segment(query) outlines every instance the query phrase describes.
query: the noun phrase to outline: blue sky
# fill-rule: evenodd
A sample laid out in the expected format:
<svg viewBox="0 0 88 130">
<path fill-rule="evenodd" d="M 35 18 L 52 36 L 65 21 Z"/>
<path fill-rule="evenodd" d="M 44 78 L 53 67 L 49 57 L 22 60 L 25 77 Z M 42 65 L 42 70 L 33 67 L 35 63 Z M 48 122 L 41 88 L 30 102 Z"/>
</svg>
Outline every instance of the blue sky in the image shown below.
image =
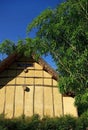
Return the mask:
<svg viewBox="0 0 88 130">
<path fill-rule="evenodd" d="M 28 24 L 43 11 L 48 8 L 50 8 L 48 7 L 54 8 L 59 4 L 65 0 L 0 0 L 0 43 L 6 39 L 9 39 L 15 42 L 15 43 L 20 39 L 24 39 L 26 36 L 26 29 Z M 55 67 L 54 63 L 53 63 L 51 58 L 49 55 L 47 58 L 46 56 L 46 60 L 50 65 L 51 63 L 51 66 Z M 31 36 L 32 38 L 34 34 L 34 33 L 32 31 Z"/>
</svg>

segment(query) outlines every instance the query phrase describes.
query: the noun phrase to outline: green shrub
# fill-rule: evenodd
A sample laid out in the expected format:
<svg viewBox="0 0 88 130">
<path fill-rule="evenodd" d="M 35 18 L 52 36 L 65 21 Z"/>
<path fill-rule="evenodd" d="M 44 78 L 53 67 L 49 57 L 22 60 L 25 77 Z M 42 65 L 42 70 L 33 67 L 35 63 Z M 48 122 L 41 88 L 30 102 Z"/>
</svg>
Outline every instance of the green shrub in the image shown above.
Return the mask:
<svg viewBox="0 0 88 130">
<path fill-rule="evenodd" d="M 41 130 L 57 130 L 56 122 L 56 118 L 54 118 L 44 117 L 41 121 Z"/>
<path fill-rule="evenodd" d="M 36 114 L 34 115 L 30 118 L 26 118 L 25 121 L 25 125 L 26 123 L 25 127 L 26 126 L 25 129 L 26 130 L 41 130 L 40 127 L 41 121 L 39 115 Z"/>
<path fill-rule="evenodd" d="M 39 115 L 37 115 L 37 114 L 31 117 L 24 117 L 26 118 L 21 117 L 14 119 L 5 119 L 2 114 L 0 117 L 0 130 L 86 130 L 86 129 L 88 126 L 88 111 L 84 112 L 86 113 L 83 113 L 80 117 L 76 118 L 70 115 L 67 115 L 59 117 L 52 118 L 48 117 L 44 117 L 43 119 L 40 119 Z"/>
<path fill-rule="evenodd" d="M 77 125 L 76 130 L 86 130 L 88 127 L 88 110 L 82 114 L 78 119 L 77 122 L 77 124 L 76 127 Z"/>
<path fill-rule="evenodd" d="M 14 119 L 5 119 L 1 114 L 0 119 L 0 127 L 1 129 L 0 130 L 5 130 L 3 129 L 1 128 L 8 128 L 6 130 L 40 130 L 39 126 L 40 128 L 40 119 L 38 115 L 35 115 L 29 118 L 24 117 L 26 118 L 24 119 L 22 115 L 21 117 Z"/>
<path fill-rule="evenodd" d="M 81 114 L 83 114 L 86 110 L 87 112 L 88 106 L 88 90 L 85 90 L 83 93 L 79 94 L 75 97 L 75 104 L 77 107 L 78 111 L 78 115 L 81 116 Z"/>
<path fill-rule="evenodd" d="M 7 129 L 1 126 L 0 125 L 0 130 L 7 130 Z"/>
<path fill-rule="evenodd" d="M 3 119 L 1 120 L 0 121 L 0 125 L 3 127 L 7 128 L 7 130 L 16 130 L 18 125 L 21 123 L 17 122 L 19 121 L 14 119 L 15 120 L 12 119 Z"/>
<path fill-rule="evenodd" d="M 58 130 L 75 130 L 76 124 L 76 118 L 70 115 L 64 115 L 66 116 L 62 116 L 58 118 L 57 123 L 58 127 L 57 125 Z"/>
<path fill-rule="evenodd" d="M 4 130 L 1 128 L 5 128 L 5 119 L 3 114 L 0 114 L 0 130 Z"/>
<path fill-rule="evenodd" d="M 76 124 L 76 118 L 70 115 L 64 115 L 66 116 L 62 116 L 57 118 L 52 118 L 46 117 L 42 119 L 41 124 L 41 130 L 75 130 Z"/>
<path fill-rule="evenodd" d="M 0 126 L 4 128 L 5 126 L 6 130 L 24 130 L 25 125 L 24 121 L 21 117 L 16 119 L 7 119 L 2 116 L 0 116 Z"/>
</svg>

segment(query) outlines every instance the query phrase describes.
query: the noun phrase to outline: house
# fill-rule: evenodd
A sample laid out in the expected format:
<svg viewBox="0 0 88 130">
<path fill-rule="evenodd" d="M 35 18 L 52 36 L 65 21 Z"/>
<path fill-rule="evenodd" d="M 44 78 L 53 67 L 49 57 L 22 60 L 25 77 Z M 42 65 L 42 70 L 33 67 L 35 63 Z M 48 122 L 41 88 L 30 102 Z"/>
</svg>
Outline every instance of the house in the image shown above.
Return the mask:
<svg viewBox="0 0 88 130">
<path fill-rule="evenodd" d="M 60 94 L 57 83 L 58 79 L 58 75 L 56 71 L 49 66 L 42 58 L 39 58 L 38 61 L 34 60 L 34 58 L 33 57 L 29 57 L 21 56 L 17 54 L 12 54 L 0 63 L 0 114 L 3 114 L 8 118 L 18 117 L 22 115 L 28 116 L 32 116 L 34 114 L 38 114 L 42 117 L 46 115 L 52 117 L 58 116 L 66 114 L 71 114 L 75 116 L 77 116 L 77 111 L 75 107 L 74 106 L 74 98 L 73 98 L 69 96 L 64 96 L 61 94 Z"/>
</svg>

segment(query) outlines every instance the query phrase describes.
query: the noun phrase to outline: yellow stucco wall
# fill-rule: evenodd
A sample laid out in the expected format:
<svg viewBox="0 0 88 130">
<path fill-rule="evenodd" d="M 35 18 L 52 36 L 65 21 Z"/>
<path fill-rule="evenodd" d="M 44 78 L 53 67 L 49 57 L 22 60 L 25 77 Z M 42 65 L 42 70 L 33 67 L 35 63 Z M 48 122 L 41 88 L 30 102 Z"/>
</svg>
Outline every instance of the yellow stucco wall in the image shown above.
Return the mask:
<svg viewBox="0 0 88 130">
<path fill-rule="evenodd" d="M 77 114 L 77 110 L 75 106 L 74 108 L 74 98 L 70 97 L 63 97 L 64 110 L 64 114 L 69 114 L 69 113 L 74 116 L 74 115 L 77 116 L 79 116 Z"/>
<path fill-rule="evenodd" d="M 53 79 L 51 75 L 45 71 L 44 71 L 42 66 L 41 66 L 37 63 L 29 60 L 23 61 L 26 59 L 21 59 L 10 65 L 8 69 L 3 71 L 0 75 L 0 113 L 6 114 L 4 115 L 9 118 L 21 116 L 22 115 L 31 116 L 34 114 L 38 114 L 42 117 L 45 115 L 51 116 L 51 117 L 63 115 L 65 113 L 66 115 L 69 111 L 68 110 L 69 106 L 68 108 L 69 105 L 71 109 L 71 113 L 74 115 L 77 115 L 76 110 L 76 109 L 73 104 L 73 99 L 69 98 L 68 99 L 64 97 L 64 99 L 60 93 L 59 93 L 57 85 L 57 81 Z M 28 64 L 27 65 L 26 69 L 29 71 L 25 73 L 24 70 L 24 64 Z M 28 90 L 29 91 L 24 91 L 23 87 L 25 84 Z M 32 63 L 32 65 L 28 65 L 31 63 Z M 19 64 L 23 66 L 21 66 L 17 65 Z"/>
</svg>

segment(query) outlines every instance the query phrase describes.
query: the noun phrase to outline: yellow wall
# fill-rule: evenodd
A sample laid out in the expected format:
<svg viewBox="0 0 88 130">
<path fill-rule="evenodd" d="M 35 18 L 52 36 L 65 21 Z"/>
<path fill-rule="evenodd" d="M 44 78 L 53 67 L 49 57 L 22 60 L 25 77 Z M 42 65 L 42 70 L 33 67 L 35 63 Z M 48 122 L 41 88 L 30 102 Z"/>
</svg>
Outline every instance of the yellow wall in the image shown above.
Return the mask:
<svg viewBox="0 0 88 130">
<path fill-rule="evenodd" d="M 72 116 L 73 115 L 77 116 L 77 110 L 75 106 L 74 108 L 74 98 L 70 97 L 63 97 L 64 110 L 64 114 L 69 114 L 69 112 Z"/>
<path fill-rule="evenodd" d="M 59 92 L 57 85 L 57 81 L 53 79 L 51 75 L 45 71 L 44 71 L 42 66 L 35 62 L 32 62 L 29 60 L 28 59 L 24 62 L 25 59 L 20 59 L 20 61 L 17 61 L 10 66 L 7 70 L 3 71 L 0 75 L 0 113 L 4 113 L 6 117 L 12 118 L 13 117 L 17 117 L 22 115 L 31 116 L 34 114 L 38 114 L 42 117 L 45 115 L 52 116 L 50 117 L 59 116 L 65 114 L 66 114 L 70 111 L 68 111 L 69 105 L 71 109 L 70 113 L 74 114 L 72 115 L 77 115 L 76 110 L 76 109 L 73 104 L 74 100 L 70 98 L 63 98 L 61 94 Z M 28 71 L 26 74 L 24 71 L 24 65 L 20 67 L 19 65 L 18 67 L 19 62 L 21 64 L 26 64 L 33 63 L 33 66 L 29 66 L 26 68 Z M 28 89 L 28 91 L 24 91 L 23 87 L 25 84 Z"/>
</svg>

